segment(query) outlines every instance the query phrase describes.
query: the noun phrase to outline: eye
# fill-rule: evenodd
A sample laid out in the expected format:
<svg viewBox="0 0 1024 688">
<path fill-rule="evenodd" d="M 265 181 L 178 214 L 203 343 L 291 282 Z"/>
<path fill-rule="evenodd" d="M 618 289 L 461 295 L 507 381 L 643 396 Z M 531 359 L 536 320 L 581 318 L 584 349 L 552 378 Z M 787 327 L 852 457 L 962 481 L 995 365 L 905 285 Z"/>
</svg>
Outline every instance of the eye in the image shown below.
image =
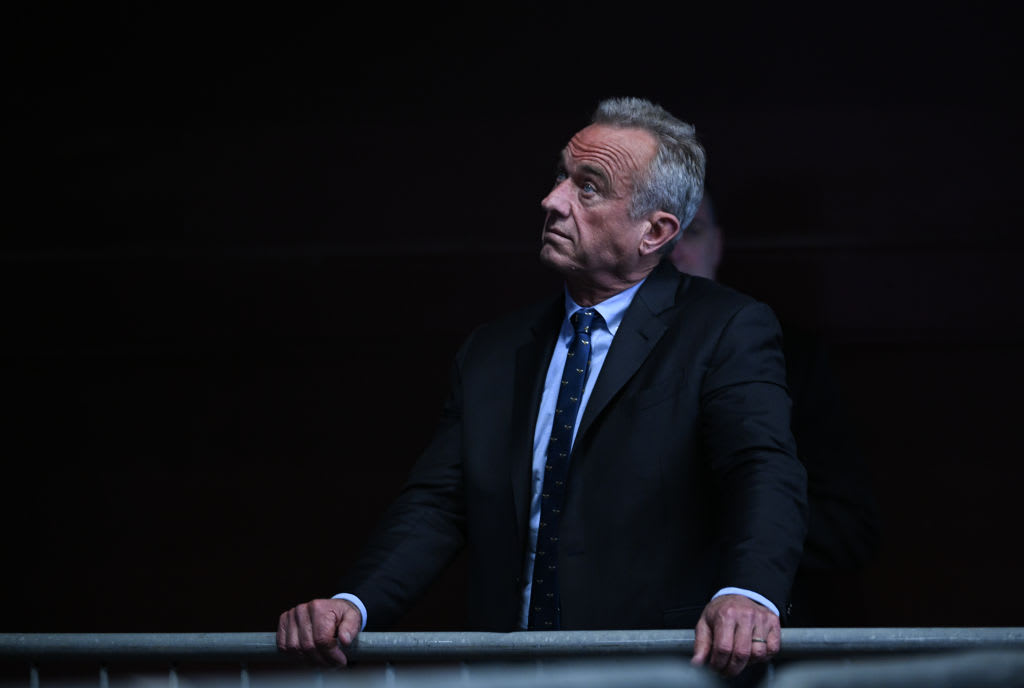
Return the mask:
<svg viewBox="0 0 1024 688">
<path fill-rule="evenodd" d="M 584 193 L 588 193 L 588 194 L 597 192 L 597 188 L 592 182 L 586 181 L 581 185 L 581 189 Z"/>
<path fill-rule="evenodd" d="M 556 172 L 555 179 L 555 186 L 566 180 L 568 176 L 564 170 Z"/>
</svg>

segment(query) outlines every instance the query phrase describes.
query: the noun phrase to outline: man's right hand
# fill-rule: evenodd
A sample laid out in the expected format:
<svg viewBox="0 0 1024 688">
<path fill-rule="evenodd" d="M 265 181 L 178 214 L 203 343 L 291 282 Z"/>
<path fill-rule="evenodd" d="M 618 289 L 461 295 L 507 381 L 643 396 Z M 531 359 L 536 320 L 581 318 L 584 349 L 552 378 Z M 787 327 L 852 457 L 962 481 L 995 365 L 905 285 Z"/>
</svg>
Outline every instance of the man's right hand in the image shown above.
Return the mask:
<svg viewBox="0 0 1024 688">
<path fill-rule="evenodd" d="M 357 607 L 345 599 L 317 599 L 299 605 L 281 614 L 277 631 L 277 645 L 280 651 L 302 654 L 315 663 L 324 666 L 345 666 L 349 661 L 339 645 L 347 647 L 352 643 L 362 626 L 362 616 Z"/>
</svg>

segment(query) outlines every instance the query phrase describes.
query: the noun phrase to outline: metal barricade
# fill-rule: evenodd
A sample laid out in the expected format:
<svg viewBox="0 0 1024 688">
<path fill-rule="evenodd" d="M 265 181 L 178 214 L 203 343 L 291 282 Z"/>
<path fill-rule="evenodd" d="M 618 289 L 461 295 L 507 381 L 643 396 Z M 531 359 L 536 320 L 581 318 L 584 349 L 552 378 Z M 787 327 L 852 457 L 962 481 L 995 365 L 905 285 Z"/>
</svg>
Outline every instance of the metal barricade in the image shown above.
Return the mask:
<svg viewBox="0 0 1024 688">
<path fill-rule="evenodd" d="M 203 684 L 247 688 L 283 688 L 284 684 L 326 688 L 338 680 L 349 686 L 407 686 L 456 685 L 477 688 L 556 685 L 563 688 L 581 685 L 575 677 L 591 677 L 590 685 L 605 687 L 649 685 L 714 686 L 720 679 L 709 671 L 687 664 L 695 642 L 693 630 L 649 630 L 492 633 L 455 632 L 391 633 L 363 633 L 346 652 L 354 667 L 346 672 L 305 669 L 296 657 L 278 652 L 274 633 L 84 634 L 0 634 L 0 663 L 6 668 L 1 679 L 5 685 L 34 688 L 53 685 L 94 686 L 116 688 L 130 679 L 135 685 L 181 688 Z M 771 681 L 818 681 L 801 670 L 818 669 L 826 674 L 834 670 L 847 677 L 851 659 L 891 655 L 893 660 L 908 661 L 925 652 L 934 655 L 921 660 L 927 663 L 954 659 L 951 653 L 1004 651 L 1006 667 L 1024 655 L 1024 628 L 783 628 L 779 667 Z M 70 673 L 51 670 L 71 664 L 83 668 Z M 867 672 L 875 665 L 857 664 Z"/>
</svg>

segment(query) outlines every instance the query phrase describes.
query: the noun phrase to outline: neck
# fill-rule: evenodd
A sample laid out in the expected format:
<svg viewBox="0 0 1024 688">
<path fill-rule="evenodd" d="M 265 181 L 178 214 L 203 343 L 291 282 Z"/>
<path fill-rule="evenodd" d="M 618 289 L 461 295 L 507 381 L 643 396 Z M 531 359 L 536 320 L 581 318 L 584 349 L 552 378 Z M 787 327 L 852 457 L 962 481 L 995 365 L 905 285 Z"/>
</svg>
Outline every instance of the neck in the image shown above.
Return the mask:
<svg viewBox="0 0 1024 688">
<path fill-rule="evenodd" d="M 614 276 L 610 279 L 600 280 L 587 279 L 585 276 L 572 274 L 566 276 L 566 286 L 569 293 L 574 302 L 581 306 L 587 307 L 596 305 L 635 285 L 649 275 L 653 268 L 635 274 Z"/>
</svg>

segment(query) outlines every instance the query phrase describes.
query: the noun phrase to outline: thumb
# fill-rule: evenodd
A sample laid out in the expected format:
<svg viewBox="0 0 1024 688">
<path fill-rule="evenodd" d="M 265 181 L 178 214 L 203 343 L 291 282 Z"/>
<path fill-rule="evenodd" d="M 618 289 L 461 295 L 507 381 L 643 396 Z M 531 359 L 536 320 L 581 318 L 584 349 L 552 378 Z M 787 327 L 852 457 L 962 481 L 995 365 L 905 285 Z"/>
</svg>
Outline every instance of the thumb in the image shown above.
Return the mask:
<svg viewBox="0 0 1024 688">
<path fill-rule="evenodd" d="M 351 644 L 361 629 L 362 623 L 362 616 L 359 610 L 354 605 L 346 602 L 343 609 L 342 615 L 339 621 L 337 630 L 339 639 L 343 645 L 347 646 Z"/>
</svg>

